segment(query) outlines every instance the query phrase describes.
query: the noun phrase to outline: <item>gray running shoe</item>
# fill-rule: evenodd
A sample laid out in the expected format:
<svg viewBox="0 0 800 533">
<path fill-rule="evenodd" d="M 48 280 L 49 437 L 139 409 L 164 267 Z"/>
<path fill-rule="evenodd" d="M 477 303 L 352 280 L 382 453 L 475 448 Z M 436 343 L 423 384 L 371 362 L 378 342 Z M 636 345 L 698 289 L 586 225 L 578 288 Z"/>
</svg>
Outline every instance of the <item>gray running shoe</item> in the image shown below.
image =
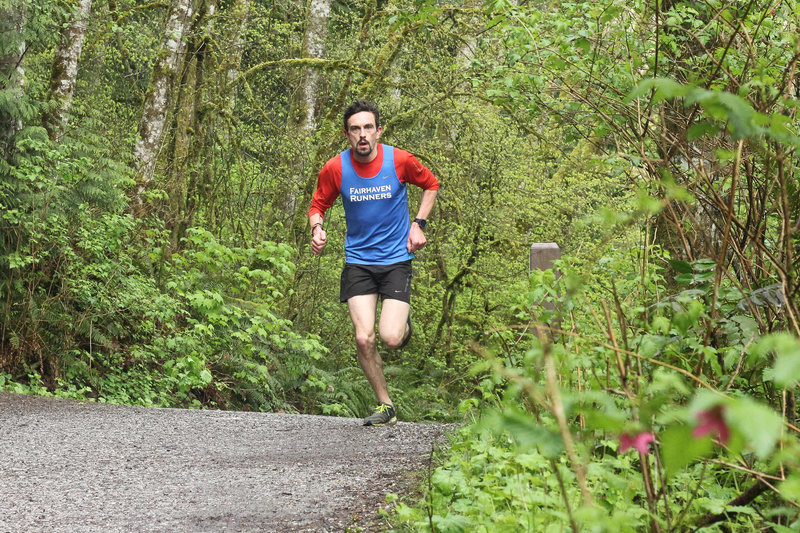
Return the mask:
<svg viewBox="0 0 800 533">
<path fill-rule="evenodd" d="M 395 415 L 395 410 L 393 406 L 389 404 L 381 402 L 376 408 L 374 412 L 363 420 L 363 426 L 374 426 L 393 425 L 397 423 L 397 419 Z"/>
</svg>

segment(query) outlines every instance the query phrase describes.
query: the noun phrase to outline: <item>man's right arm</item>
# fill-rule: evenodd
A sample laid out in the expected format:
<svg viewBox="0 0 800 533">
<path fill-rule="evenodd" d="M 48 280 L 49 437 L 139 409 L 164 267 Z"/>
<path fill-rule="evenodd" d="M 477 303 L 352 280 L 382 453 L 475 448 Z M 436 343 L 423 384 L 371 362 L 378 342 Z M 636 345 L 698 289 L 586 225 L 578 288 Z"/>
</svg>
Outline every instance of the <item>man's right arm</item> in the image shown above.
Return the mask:
<svg viewBox="0 0 800 533">
<path fill-rule="evenodd" d="M 315 213 L 309 216 L 309 220 L 311 228 L 312 240 L 311 244 L 313 253 L 319 255 L 325 247 L 327 234 L 323 228 L 323 219 L 322 215 L 318 213 Z"/>
<path fill-rule="evenodd" d="M 312 252 L 315 254 L 320 254 L 324 248 L 326 243 L 326 233 L 323 226 L 325 212 L 333 203 L 339 195 L 339 189 L 341 182 L 341 168 L 340 163 L 337 167 L 336 161 L 330 160 L 323 168 L 319 174 L 317 188 L 313 195 L 310 209 L 309 210 L 309 222 L 311 230 L 312 240 Z"/>
</svg>

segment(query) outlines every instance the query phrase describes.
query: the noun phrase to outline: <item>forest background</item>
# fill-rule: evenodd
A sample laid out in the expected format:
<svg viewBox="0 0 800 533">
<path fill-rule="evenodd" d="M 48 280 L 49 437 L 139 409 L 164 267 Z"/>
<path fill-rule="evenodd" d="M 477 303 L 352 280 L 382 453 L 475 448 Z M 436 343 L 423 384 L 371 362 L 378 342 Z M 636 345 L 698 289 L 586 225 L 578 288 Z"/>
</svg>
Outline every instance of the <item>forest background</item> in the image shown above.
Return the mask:
<svg viewBox="0 0 800 533">
<path fill-rule="evenodd" d="M 387 529 L 443 531 L 795 531 L 800 498 L 797 387 L 800 377 L 798 129 L 800 6 L 785 0 L 704 0 L 442 3 L 432 1 L 230 0 L 109 1 L 0 0 L 0 389 L 127 404 L 281 411 L 363 416 L 373 397 L 354 360 L 351 327 L 337 296 L 345 218 L 338 203 L 325 220 L 331 244 L 320 258 L 310 254 L 307 209 L 321 163 L 345 147 L 340 112 L 356 96 L 377 101 L 383 112 L 384 141 L 413 152 L 441 181 L 439 199 L 414 269 L 414 342 L 401 354 L 385 353 L 386 371 L 402 419 L 466 421 L 436 462 L 418 498 L 393 496 Z M 557 270 L 528 273 L 528 250 L 534 242 L 557 242 L 564 254 Z"/>
</svg>

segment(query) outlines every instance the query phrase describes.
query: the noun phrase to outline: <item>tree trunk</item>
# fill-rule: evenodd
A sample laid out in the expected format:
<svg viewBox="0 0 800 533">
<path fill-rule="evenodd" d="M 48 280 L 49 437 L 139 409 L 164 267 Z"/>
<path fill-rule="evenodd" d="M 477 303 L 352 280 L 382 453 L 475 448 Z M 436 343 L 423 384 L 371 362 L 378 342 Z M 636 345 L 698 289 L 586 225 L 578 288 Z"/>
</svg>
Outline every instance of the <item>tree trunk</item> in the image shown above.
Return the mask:
<svg viewBox="0 0 800 533">
<path fill-rule="evenodd" d="M 135 201 L 140 204 L 142 194 L 152 178 L 167 119 L 173 86 L 178 75 L 179 68 L 182 64 L 181 58 L 185 48 L 184 36 L 188 33 L 193 13 L 191 0 L 173 0 L 171 5 L 158 60 L 154 68 L 139 127 L 139 139 L 134 151 L 138 164 L 139 182 L 136 190 Z"/>
<path fill-rule="evenodd" d="M 246 44 L 245 37 L 250 22 L 251 0 L 235 0 L 229 11 L 228 21 L 223 30 L 226 36 L 227 51 L 220 59 L 221 63 L 215 74 L 218 79 L 222 95 L 217 97 L 221 100 L 219 113 L 217 117 L 221 131 L 219 135 L 225 145 L 230 148 L 228 157 L 236 158 L 241 151 L 239 136 L 235 134 L 235 124 L 234 115 L 238 93 L 238 84 L 234 82 L 240 74 L 243 52 Z M 221 217 L 220 212 L 228 208 L 227 202 L 217 203 L 218 190 L 215 182 L 208 199 L 207 206 L 208 221 L 211 227 L 216 227 Z M 217 177 L 217 182 L 227 182 L 226 178 L 215 176 L 213 165 L 208 165 L 206 169 L 209 184 Z"/>
<path fill-rule="evenodd" d="M 213 165 L 214 139 L 209 137 L 209 132 L 213 132 L 212 124 L 216 119 L 216 108 L 205 103 L 217 101 L 217 92 L 213 77 L 208 76 L 217 61 L 209 37 L 217 32 L 214 23 L 217 6 L 216 0 L 207 0 L 199 7 L 191 37 L 187 42 L 186 59 L 183 66 L 180 86 L 177 97 L 172 141 L 168 155 L 170 175 L 169 183 L 170 211 L 168 218 L 172 227 L 172 242 L 175 247 L 184 236 L 186 229 L 192 225 L 195 212 L 198 206 L 202 207 L 207 195 L 206 178 L 209 167 Z"/>
<path fill-rule="evenodd" d="M 237 92 L 233 83 L 240 73 L 242 56 L 245 43 L 245 35 L 249 21 L 251 0 L 236 0 L 231 10 L 231 23 L 230 35 L 228 40 L 230 52 L 222 59 L 226 85 L 231 86 L 222 106 L 224 116 L 228 119 L 232 117 L 235 106 Z"/>
<path fill-rule="evenodd" d="M 325 45 L 328 33 L 328 28 L 331 12 L 331 0 L 309 0 L 308 13 L 303 46 L 303 57 L 319 59 L 324 58 L 326 49 Z M 301 86 L 301 90 L 295 104 L 295 111 L 292 116 L 301 135 L 308 135 L 314 130 L 316 123 L 316 111 L 318 107 L 319 94 L 320 74 L 316 69 L 307 68 Z"/>
<path fill-rule="evenodd" d="M 310 173 L 315 175 L 316 169 L 310 169 L 315 161 L 316 148 L 310 138 L 316 127 L 316 116 L 319 105 L 321 75 L 317 69 L 309 67 L 305 71 L 299 83 L 299 89 L 295 96 L 289 116 L 290 120 L 289 126 L 293 133 L 297 135 L 297 139 L 306 146 L 299 151 L 305 156 L 294 160 L 296 178 L 287 184 L 284 203 L 284 211 L 287 215 L 287 220 L 292 220 L 300 207 L 303 196 L 303 186 L 306 181 L 305 174 Z M 326 42 L 331 11 L 331 0 L 308 0 L 307 15 L 302 54 L 303 58 L 323 59 L 326 51 Z"/>
<path fill-rule="evenodd" d="M 54 106 L 45 114 L 43 122 L 51 139 L 55 141 L 62 135 L 67 125 L 77 74 L 78 61 L 81 53 L 91 7 L 92 0 L 80 0 L 70 24 L 62 30 L 61 42 L 56 51 L 50 81 L 50 100 Z"/>
<path fill-rule="evenodd" d="M 23 128 L 20 113 L 15 104 L 21 100 L 25 76 L 23 62 L 26 46 L 23 36 L 24 23 L 26 16 L 25 4 L 12 2 L 10 6 L 0 8 L 0 38 L 6 53 L 0 56 L 0 90 L 3 94 L 4 100 L 10 104 L 0 108 L 0 151 L 5 156 L 11 148 L 12 138 Z"/>
<path fill-rule="evenodd" d="M 329 106 L 329 112 L 320 127 L 321 134 L 316 146 L 309 159 L 312 170 L 305 175 L 298 194 L 302 194 L 302 198 L 296 199 L 295 203 L 306 207 L 310 205 L 311 198 L 316 187 L 317 173 L 328 155 L 332 153 L 337 145 L 341 145 L 341 111 L 350 92 L 352 81 L 352 73 L 348 73 L 346 79 L 333 104 Z M 372 23 L 376 8 L 376 0 L 369 0 L 366 5 L 365 13 L 361 23 L 361 30 L 359 34 L 359 42 L 356 46 L 350 62 L 355 65 L 359 63 L 367 44 L 369 27 Z M 305 237 L 308 218 L 305 209 L 293 210 L 292 225 L 292 232 L 296 242 Z"/>
<path fill-rule="evenodd" d="M 212 231 L 216 226 L 215 199 L 223 179 L 216 176 L 215 167 L 218 163 L 215 155 L 221 152 L 238 152 L 238 148 L 229 149 L 228 142 L 234 148 L 239 142 L 235 135 L 225 134 L 233 128 L 236 93 L 233 81 L 238 76 L 251 0 L 237 0 L 231 8 L 217 17 L 217 0 L 205 0 L 197 9 L 192 28 L 192 37 L 187 40 L 184 65 L 181 69 L 180 88 L 176 93 L 175 113 L 171 128 L 171 141 L 167 153 L 168 182 L 170 202 L 170 211 L 166 217 L 171 228 L 173 245 L 177 246 L 188 228 L 194 224 L 195 217 L 202 215 Z M 218 149 L 220 144 L 224 146 L 223 150 Z"/>
</svg>

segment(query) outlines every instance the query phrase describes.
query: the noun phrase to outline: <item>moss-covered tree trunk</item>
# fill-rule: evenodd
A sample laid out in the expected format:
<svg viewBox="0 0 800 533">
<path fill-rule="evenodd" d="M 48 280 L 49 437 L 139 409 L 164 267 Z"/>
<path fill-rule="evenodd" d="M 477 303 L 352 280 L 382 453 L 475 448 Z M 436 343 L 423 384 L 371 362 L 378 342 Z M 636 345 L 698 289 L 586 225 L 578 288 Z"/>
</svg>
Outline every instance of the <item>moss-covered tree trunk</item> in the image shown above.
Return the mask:
<svg viewBox="0 0 800 533">
<path fill-rule="evenodd" d="M 167 156 L 169 177 L 168 186 L 170 205 L 167 218 L 171 226 L 173 247 L 177 245 L 193 222 L 196 210 L 205 206 L 208 196 L 213 165 L 214 139 L 210 136 L 217 113 L 216 102 L 226 100 L 214 84 L 213 69 L 217 63 L 213 38 L 216 28 L 214 23 L 217 6 L 216 0 L 207 0 L 199 8 L 187 45 L 186 54 L 176 98 L 172 139 Z"/>
<path fill-rule="evenodd" d="M 60 137 L 67 125 L 78 71 L 78 61 L 81 54 L 91 8 L 92 0 L 80 0 L 68 25 L 62 29 L 60 45 L 56 49 L 50 81 L 50 100 L 52 107 L 44 114 L 43 123 L 51 139 L 56 140 Z"/>
<path fill-rule="evenodd" d="M 300 134 L 307 136 L 312 133 L 316 125 L 316 114 L 318 109 L 321 74 L 317 69 L 308 66 L 305 70 L 300 86 L 296 92 L 290 117 L 291 125 L 295 127 Z M 308 12 L 304 37 L 302 55 L 306 58 L 323 59 L 325 56 L 329 22 L 331 14 L 331 0 L 310 0 L 308 4 Z"/>
<path fill-rule="evenodd" d="M 0 148 L 5 156 L 10 147 L 12 138 L 22 129 L 22 122 L 18 110 L 14 109 L 13 102 L 18 102 L 22 93 L 25 76 L 23 61 L 26 47 L 23 35 L 23 30 L 26 14 L 25 5 L 20 3 L 4 4 L 0 8 L 0 42 L 3 46 L 0 52 L 0 90 L 3 100 L 11 105 L 0 106 Z"/>
<path fill-rule="evenodd" d="M 322 74 L 316 65 L 309 65 L 303 70 L 293 91 L 289 113 L 288 132 L 298 143 L 297 153 L 303 156 L 293 158 L 289 165 L 293 177 L 287 182 L 283 202 L 283 208 L 287 220 L 304 217 L 307 208 L 304 204 L 304 185 L 310 176 L 316 176 L 316 149 L 314 135 L 317 125 L 317 114 L 323 99 L 321 94 Z M 301 55 L 303 59 L 324 60 L 326 53 L 326 43 L 331 13 L 331 0 L 309 0 L 306 9 L 306 18 Z"/>
<path fill-rule="evenodd" d="M 191 25 L 193 14 L 193 6 L 191 0 L 173 0 L 170 9 L 158 58 L 152 74 L 150 85 L 144 106 L 138 132 L 139 136 L 134 152 L 138 166 L 138 182 L 135 193 L 135 201 L 141 204 L 144 191 L 152 179 L 168 116 L 174 83 L 178 76 L 181 58 L 185 48 L 185 38 Z"/>
</svg>

